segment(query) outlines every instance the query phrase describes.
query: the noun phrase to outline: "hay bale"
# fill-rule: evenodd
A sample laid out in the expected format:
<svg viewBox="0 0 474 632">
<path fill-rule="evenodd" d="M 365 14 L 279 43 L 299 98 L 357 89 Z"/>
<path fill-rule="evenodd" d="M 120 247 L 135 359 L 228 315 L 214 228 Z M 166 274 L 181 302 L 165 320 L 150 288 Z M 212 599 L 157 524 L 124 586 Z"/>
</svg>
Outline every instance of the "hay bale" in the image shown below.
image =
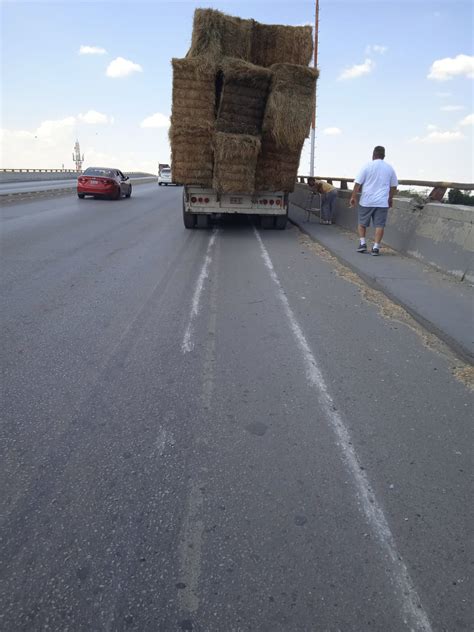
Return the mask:
<svg viewBox="0 0 474 632">
<path fill-rule="evenodd" d="M 264 116 L 263 127 L 264 132 L 272 135 L 275 141 L 280 147 L 294 150 L 302 145 L 309 132 L 315 101 L 315 90 L 316 80 L 319 74 L 317 69 L 289 64 L 276 64 L 271 67 L 272 73 L 272 82 Z"/>
<path fill-rule="evenodd" d="M 196 9 L 194 15 L 192 38 L 191 46 L 186 57 L 205 57 L 213 61 L 218 61 L 223 57 L 232 57 L 249 61 L 251 57 L 253 21 L 230 16 L 214 9 Z"/>
<path fill-rule="evenodd" d="M 253 193 L 255 189 L 255 171 L 261 144 L 259 137 L 243 134 L 232 134 L 221 132 L 214 132 L 214 154 L 215 158 L 214 169 L 213 188 L 222 193 Z"/>
<path fill-rule="evenodd" d="M 172 58 L 173 75 L 172 98 L 172 109 L 171 122 L 180 126 L 198 126 L 209 127 L 215 121 L 216 89 L 215 79 L 217 66 L 201 60 L 191 59 L 180 59 Z"/>
<path fill-rule="evenodd" d="M 252 33 L 252 48 L 250 61 L 257 65 L 268 67 L 278 63 L 286 63 L 306 66 L 310 63 L 313 52 L 312 26 L 296 26 L 270 25 L 254 22 Z"/>
<path fill-rule="evenodd" d="M 222 88 L 216 122 L 216 129 L 223 132 L 256 135 L 260 134 L 271 77 L 271 71 L 240 60 L 226 58 L 220 65 Z"/>
<path fill-rule="evenodd" d="M 298 172 L 302 146 L 293 150 L 282 150 L 276 143 L 272 136 L 267 134 L 262 134 L 261 151 L 257 161 L 255 186 L 257 191 L 278 191 L 293 192 Z"/>
<path fill-rule="evenodd" d="M 169 133 L 171 148 L 172 179 L 175 184 L 193 184 L 211 187 L 213 176 L 213 158 L 212 129 L 199 126 L 181 126 L 171 125 Z"/>
</svg>

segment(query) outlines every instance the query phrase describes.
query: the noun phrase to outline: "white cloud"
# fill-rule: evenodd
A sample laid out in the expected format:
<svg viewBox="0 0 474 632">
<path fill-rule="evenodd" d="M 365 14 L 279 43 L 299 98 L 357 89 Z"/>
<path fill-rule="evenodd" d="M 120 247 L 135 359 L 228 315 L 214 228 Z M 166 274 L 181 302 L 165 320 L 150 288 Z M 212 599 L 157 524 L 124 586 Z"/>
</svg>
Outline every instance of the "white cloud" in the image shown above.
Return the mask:
<svg viewBox="0 0 474 632">
<path fill-rule="evenodd" d="M 370 73 L 373 69 L 375 65 L 373 61 L 369 57 L 361 64 L 357 64 L 351 67 L 346 69 L 340 74 L 339 79 L 343 80 L 356 78 Z"/>
<path fill-rule="evenodd" d="M 433 125 L 427 125 L 428 132 L 425 136 L 421 137 L 417 136 L 411 139 L 411 142 L 418 143 L 447 143 L 455 141 L 461 140 L 465 138 L 462 133 L 458 130 L 447 131 L 443 131 L 438 129 Z"/>
<path fill-rule="evenodd" d="M 164 128 L 169 127 L 170 123 L 169 116 L 163 114 L 158 112 L 146 118 L 141 122 L 140 127 L 145 128 Z"/>
<path fill-rule="evenodd" d="M 441 111 L 452 112 L 459 111 L 465 109 L 465 106 L 459 105 L 447 105 L 440 107 Z"/>
<path fill-rule="evenodd" d="M 106 76 L 113 78 L 119 78 L 127 76 L 134 72 L 144 72 L 140 65 L 133 62 L 122 57 L 116 57 L 108 66 L 106 72 Z"/>
<path fill-rule="evenodd" d="M 340 128 L 336 127 L 330 127 L 323 129 L 322 133 L 326 135 L 333 136 L 342 134 L 342 130 Z"/>
<path fill-rule="evenodd" d="M 432 124 L 428 124 L 427 127 L 428 131 L 434 131 L 438 129 L 436 125 Z"/>
<path fill-rule="evenodd" d="M 123 144 L 123 135 L 116 135 L 110 126 L 103 126 L 97 130 L 92 126 L 81 123 L 78 115 L 44 121 L 31 128 L 0 130 L 0 141 L 2 148 L 0 155 L 0 168 L 63 168 L 73 168 L 72 154 L 75 141 L 78 137 L 81 145 L 81 153 L 85 153 L 85 166 L 98 164 L 115 166 L 123 170 L 156 172 L 158 162 L 169 162 L 170 150 L 167 129 L 156 129 L 153 134 L 139 134 L 129 138 L 127 144 Z M 96 138 L 97 132 L 100 138 Z"/>
<path fill-rule="evenodd" d="M 109 117 L 102 113 L 92 110 L 90 110 L 84 114 L 79 114 L 78 119 L 82 122 L 88 124 L 96 124 L 94 125 L 113 123 L 113 117 Z"/>
<path fill-rule="evenodd" d="M 79 50 L 79 54 L 84 55 L 88 54 L 91 55 L 102 55 L 107 53 L 106 49 L 99 47 L 93 46 L 81 45 Z"/>
<path fill-rule="evenodd" d="M 461 54 L 453 58 L 445 58 L 434 61 L 431 67 L 427 78 L 442 81 L 449 80 L 456 76 L 464 76 L 470 78 L 474 78 L 474 56 L 470 56 Z"/>
<path fill-rule="evenodd" d="M 388 50 L 388 46 L 379 45 L 375 44 L 377 45 L 369 45 L 366 47 L 365 54 L 367 55 L 371 55 L 372 53 L 383 54 Z"/>
<path fill-rule="evenodd" d="M 43 121 L 34 131 L 24 130 L 2 130 L 2 145 L 1 160 L 3 168 L 61 168 L 62 164 L 66 163 L 72 152 L 75 137 L 74 133 L 75 129 L 76 117 L 71 116 L 61 119 Z"/>
<path fill-rule="evenodd" d="M 463 119 L 459 122 L 459 125 L 463 126 L 467 126 L 474 125 L 474 114 L 469 114 Z"/>
</svg>

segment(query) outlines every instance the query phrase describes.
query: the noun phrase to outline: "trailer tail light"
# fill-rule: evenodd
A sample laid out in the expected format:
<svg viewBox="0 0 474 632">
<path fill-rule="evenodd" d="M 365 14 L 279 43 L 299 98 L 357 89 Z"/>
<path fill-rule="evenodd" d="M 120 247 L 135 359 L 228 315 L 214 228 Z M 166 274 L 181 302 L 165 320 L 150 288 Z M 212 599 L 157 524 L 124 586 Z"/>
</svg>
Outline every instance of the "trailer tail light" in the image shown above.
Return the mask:
<svg viewBox="0 0 474 632">
<path fill-rule="evenodd" d="M 209 201 L 209 198 L 206 197 L 205 199 L 204 197 L 204 201 L 206 204 L 209 203 L 210 199 Z"/>
<path fill-rule="evenodd" d="M 281 204 L 281 200 L 279 199 L 277 199 L 275 203 L 276 203 L 277 206 L 280 206 Z"/>
<path fill-rule="evenodd" d="M 191 203 L 195 203 L 197 202 L 197 198 L 193 196 L 192 198 L 191 196 Z"/>
<path fill-rule="evenodd" d="M 267 199 L 263 199 L 262 201 L 264 205 L 267 205 L 268 204 L 268 200 Z"/>
<path fill-rule="evenodd" d="M 272 199 L 269 201 L 270 205 L 274 205 L 274 200 Z"/>
</svg>

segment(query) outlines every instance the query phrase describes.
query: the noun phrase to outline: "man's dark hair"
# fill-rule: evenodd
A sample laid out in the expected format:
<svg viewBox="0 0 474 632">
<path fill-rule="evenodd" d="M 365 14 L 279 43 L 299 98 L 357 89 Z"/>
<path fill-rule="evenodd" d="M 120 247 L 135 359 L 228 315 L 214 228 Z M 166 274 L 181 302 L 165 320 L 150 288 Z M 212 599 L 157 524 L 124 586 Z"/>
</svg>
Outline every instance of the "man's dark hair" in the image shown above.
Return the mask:
<svg viewBox="0 0 474 632">
<path fill-rule="evenodd" d="M 374 158 L 383 159 L 385 158 L 385 148 L 382 146 L 376 146 L 373 151 L 373 156 Z"/>
<path fill-rule="evenodd" d="M 315 182 L 315 178 L 313 177 L 309 177 L 308 180 L 308 184 L 312 183 L 310 182 Z"/>
</svg>

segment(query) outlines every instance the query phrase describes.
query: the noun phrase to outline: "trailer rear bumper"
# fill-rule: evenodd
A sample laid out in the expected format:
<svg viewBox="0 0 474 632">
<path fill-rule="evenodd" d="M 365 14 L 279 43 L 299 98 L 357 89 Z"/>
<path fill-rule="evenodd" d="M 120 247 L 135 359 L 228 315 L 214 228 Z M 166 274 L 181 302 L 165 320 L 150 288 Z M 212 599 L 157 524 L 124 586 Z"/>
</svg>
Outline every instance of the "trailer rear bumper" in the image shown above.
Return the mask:
<svg viewBox="0 0 474 632">
<path fill-rule="evenodd" d="M 253 195 L 233 193 L 219 195 L 215 190 L 192 186 L 184 187 L 183 198 L 184 211 L 188 213 L 213 215 L 226 214 L 238 214 L 278 216 L 287 215 L 288 203 L 287 195 L 283 192 L 259 192 Z"/>
</svg>

